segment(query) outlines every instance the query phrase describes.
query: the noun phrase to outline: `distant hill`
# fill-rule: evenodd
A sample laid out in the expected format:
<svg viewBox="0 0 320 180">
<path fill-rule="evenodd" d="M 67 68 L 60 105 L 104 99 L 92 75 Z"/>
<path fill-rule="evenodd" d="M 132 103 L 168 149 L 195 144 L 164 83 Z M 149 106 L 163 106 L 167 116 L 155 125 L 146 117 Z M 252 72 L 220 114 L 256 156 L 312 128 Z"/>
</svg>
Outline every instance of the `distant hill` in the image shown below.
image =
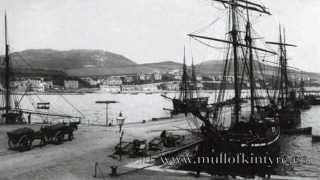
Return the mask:
<svg viewBox="0 0 320 180">
<path fill-rule="evenodd" d="M 135 65 L 136 63 L 129 59 L 121 55 L 101 50 L 88 50 L 84 49 L 63 51 L 48 49 L 32 49 L 19 52 L 12 53 L 11 57 L 13 63 L 13 67 L 28 67 L 29 65 L 36 69 L 47 69 L 64 70 L 77 68 L 108 67 L 115 67 L 131 65 Z"/>
<path fill-rule="evenodd" d="M 206 75 L 214 75 L 221 74 L 224 68 L 225 60 L 208 60 L 196 65 L 197 72 Z M 253 66 L 257 69 L 262 69 L 265 76 L 266 75 L 275 75 L 275 72 L 278 71 L 278 67 L 274 66 L 275 65 L 263 64 L 259 61 L 255 61 Z M 307 76 L 315 80 L 316 80 L 320 81 L 320 75 L 319 73 L 309 72 L 303 71 L 303 72 L 292 69 L 287 70 L 289 71 L 289 77 L 292 76 L 296 75 L 296 77 Z M 232 74 L 233 70 L 233 65 L 231 65 L 230 71 Z M 257 71 L 256 71 L 259 75 L 261 73 Z"/>
<path fill-rule="evenodd" d="M 111 75 L 132 74 L 144 73 L 159 72 L 167 72 L 171 70 L 177 69 L 181 69 L 182 65 L 182 64 L 171 61 L 163 61 L 165 62 L 151 63 L 142 64 L 130 65 L 124 65 L 117 67 L 95 67 L 79 68 L 75 68 L 66 70 L 66 73 L 71 76 L 96 76 Z"/>
<path fill-rule="evenodd" d="M 140 64 L 140 66 L 145 67 L 152 68 L 161 72 L 165 72 L 176 69 L 181 69 L 182 67 L 182 63 L 179 63 L 171 61 L 162 61 L 164 62 L 150 63 Z"/>
<path fill-rule="evenodd" d="M 209 60 L 201 63 L 196 66 L 199 72 L 206 74 L 213 74 L 222 73 L 224 68 L 225 62 L 227 61 L 223 60 Z M 278 69 L 274 66 L 268 65 L 264 65 L 260 62 L 258 61 L 254 61 L 254 67 L 255 69 L 259 69 L 263 68 L 265 74 L 272 74 Z M 233 64 L 231 61 L 230 71 L 232 74 L 233 70 Z"/>
<path fill-rule="evenodd" d="M 145 67 L 138 65 L 132 65 L 134 66 L 130 66 L 112 67 L 93 67 L 81 68 L 77 68 L 69 69 L 65 71 L 69 76 L 75 76 L 79 77 L 88 76 L 99 76 L 118 75 L 124 75 L 142 73 L 148 73 L 156 71 L 156 69 Z"/>
</svg>

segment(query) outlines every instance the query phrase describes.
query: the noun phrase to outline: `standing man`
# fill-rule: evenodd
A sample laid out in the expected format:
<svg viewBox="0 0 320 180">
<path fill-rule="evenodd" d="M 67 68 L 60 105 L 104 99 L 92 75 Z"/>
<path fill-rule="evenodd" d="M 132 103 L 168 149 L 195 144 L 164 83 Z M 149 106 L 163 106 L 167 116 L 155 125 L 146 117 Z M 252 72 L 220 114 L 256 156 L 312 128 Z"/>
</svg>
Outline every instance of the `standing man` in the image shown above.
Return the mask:
<svg viewBox="0 0 320 180">
<path fill-rule="evenodd" d="M 28 116 L 28 124 L 31 124 L 31 113 L 29 113 Z"/>
</svg>

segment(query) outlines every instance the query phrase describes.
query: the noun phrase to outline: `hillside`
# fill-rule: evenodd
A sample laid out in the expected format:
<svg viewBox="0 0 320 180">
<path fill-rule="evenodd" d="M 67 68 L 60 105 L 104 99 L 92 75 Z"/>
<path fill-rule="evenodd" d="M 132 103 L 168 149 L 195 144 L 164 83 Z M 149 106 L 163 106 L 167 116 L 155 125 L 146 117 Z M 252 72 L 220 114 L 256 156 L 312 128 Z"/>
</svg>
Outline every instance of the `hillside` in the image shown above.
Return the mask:
<svg viewBox="0 0 320 180">
<path fill-rule="evenodd" d="M 182 68 L 182 64 L 180 63 L 175 62 L 171 61 L 162 61 L 164 62 L 150 63 L 140 64 L 140 66 L 145 67 L 152 68 L 157 70 L 161 72 L 165 72 L 176 69 L 180 69 Z"/>
<path fill-rule="evenodd" d="M 75 68 L 66 70 L 66 73 L 71 76 L 94 76 L 113 75 L 130 74 L 147 73 L 156 72 L 154 71 L 163 72 L 167 72 L 171 70 L 177 69 L 181 69 L 182 65 L 182 64 L 171 61 L 163 61 L 165 62 L 151 63 L 142 64 L 130 65 L 124 65 L 116 67 L 95 67 L 79 68 Z"/>
<path fill-rule="evenodd" d="M 85 49 L 73 50 L 61 51 L 49 49 L 32 49 L 13 53 L 11 56 L 13 64 L 13 67 L 25 68 L 31 66 L 36 69 L 47 69 L 64 70 L 77 68 L 96 67 L 117 67 L 126 65 L 135 65 L 136 63 L 129 59 L 121 55 L 101 50 L 83 50 Z"/>
<path fill-rule="evenodd" d="M 197 65 L 196 66 L 197 72 L 199 72 L 202 74 L 206 74 L 206 75 L 210 74 L 212 75 L 216 75 L 222 72 L 224 68 L 224 66 L 225 60 L 208 60 L 210 61 L 205 61 Z M 288 72 L 289 72 L 289 76 L 296 78 L 298 77 L 307 76 L 311 78 L 312 79 L 320 81 L 320 75 L 319 73 L 309 72 L 303 71 L 303 72 L 292 69 L 289 69 Z M 261 62 L 257 61 L 255 61 L 254 64 L 255 69 L 263 69 L 264 74 L 267 75 L 273 76 L 278 69 L 276 66 L 267 64 L 262 64 Z M 231 64 L 230 72 L 232 73 L 233 71 L 233 67 Z M 256 72 L 259 73 L 261 72 Z"/>
<path fill-rule="evenodd" d="M 182 64 L 171 61 L 167 61 L 152 63 L 138 64 L 122 55 L 117 54 L 101 50 L 87 50 L 83 49 L 62 51 L 49 49 L 32 49 L 19 52 L 15 52 L 11 55 L 13 67 L 15 69 L 19 69 L 18 74 L 22 75 L 25 74 L 30 75 L 53 76 L 60 75 L 65 76 L 65 75 L 81 77 L 86 76 L 95 76 L 116 75 L 127 74 L 148 73 L 156 71 L 163 72 L 167 72 L 173 70 L 182 68 Z M 214 75 L 221 74 L 224 67 L 225 60 L 208 60 L 200 63 L 196 65 L 196 69 L 197 73 L 205 75 Z M 272 75 L 276 70 L 275 66 L 267 65 L 263 67 L 265 73 Z M 317 73 L 303 72 L 302 74 L 309 76 L 314 79 L 320 80 L 320 75 Z M 292 70 L 290 74 L 301 74 L 300 72 Z M 256 61 L 255 63 L 255 67 L 259 67 L 260 63 Z M 230 71 L 232 72 L 233 67 L 231 66 Z"/>
<path fill-rule="evenodd" d="M 224 68 L 225 60 L 207 60 L 209 61 L 205 61 L 197 65 L 196 67 L 201 73 L 208 74 L 213 74 L 222 73 L 222 72 Z M 258 70 L 262 68 L 263 68 L 264 72 L 270 75 L 271 75 L 278 69 L 273 66 L 266 64 L 265 65 L 258 61 L 255 61 L 254 64 L 254 68 Z M 231 62 L 230 72 L 232 73 L 233 71 L 233 65 Z M 240 66 L 241 68 L 241 65 Z"/>
<path fill-rule="evenodd" d="M 90 76 L 99 76 L 118 75 L 136 74 L 141 73 L 148 73 L 156 71 L 156 69 L 145 67 L 138 65 L 132 65 L 134 66 L 130 66 L 112 67 L 93 67 L 81 68 L 77 68 L 69 69 L 65 71 L 69 76 L 75 76 L 79 77 Z"/>
</svg>

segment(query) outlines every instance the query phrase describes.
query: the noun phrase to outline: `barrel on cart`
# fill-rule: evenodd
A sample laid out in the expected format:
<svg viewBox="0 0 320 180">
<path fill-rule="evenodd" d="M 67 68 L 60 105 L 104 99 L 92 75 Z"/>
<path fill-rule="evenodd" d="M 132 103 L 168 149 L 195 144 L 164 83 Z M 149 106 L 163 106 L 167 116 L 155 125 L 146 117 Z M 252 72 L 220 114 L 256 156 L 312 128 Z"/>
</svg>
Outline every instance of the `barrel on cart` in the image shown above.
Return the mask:
<svg viewBox="0 0 320 180">
<path fill-rule="evenodd" d="M 74 122 L 67 123 L 62 123 L 51 125 L 45 126 L 40 129 L 45 133 L 46 142 L 50 142 L 56 144 L 61 144 L 64 140 L 65 142 L 65 136 L 67 136 L 67 140 L 71 141 L 74 137 L 73 132 L 74 131 L 77 129 L 77 125 L 80 124 L 75 122 Z"/>
<path fill-rule="evenodd" d="M 25 128 L 21 128 L 8 132 L 7 131 L 8 139 L 8 143 L 9 149 L 14 150 L 24 151 L 29 150 L 32 148 L 33 142 L 35 139 L 39 139 L 40 141 L 39 146 L 41 146 L 45 145 L 45 137 L 41 130 L 37 131 L 34 131 L 34 130 L 30 128 L 24 127 Z"/>
</svg>

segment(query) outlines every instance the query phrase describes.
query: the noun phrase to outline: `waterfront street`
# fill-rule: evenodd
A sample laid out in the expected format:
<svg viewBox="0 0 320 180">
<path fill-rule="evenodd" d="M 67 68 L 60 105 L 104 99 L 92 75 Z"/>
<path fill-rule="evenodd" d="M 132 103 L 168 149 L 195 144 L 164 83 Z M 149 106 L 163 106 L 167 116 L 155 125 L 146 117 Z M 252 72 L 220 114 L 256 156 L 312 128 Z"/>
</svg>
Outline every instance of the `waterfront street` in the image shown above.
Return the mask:
<svg viewBox="0 0 320 180">
<path fill-rule="evenodd" d="M 75 132 L 75 139 L 72 141 L 68 141 L 60 145 L 48 145 L 42 148 L 38 147 L 26 152 L 17 152 L 8 150 L 6 132 L 21 126 L 18 125 L 12 126 L 8 125 L 0 126 L 0 168 L 1 180 L 4 179 L 38 180 L 55 179 L 93 179 L 94 163 L 99 162 L 104 163 L 104 167 L 109 167 L 102 170 L 106 177 L 110 172 L 109 166 L 116 165 L 123 165 L 135 159 L 126 159 L 120 163 L 117 160 L 108 156 L 112 154 L 114 146 L 119 142 L 118 126 L 111 127 L 93 126 L 79 126 L 79 130 Z M 161 131 L 152 131 L 155 130 L 171 129 L 175 126 L 182 128 L 187 128 L 186 120 L 182 119 L 156 121 L 143 124 L 132 124 L 125 126 L 125 136 L 124 140 L 131 140 L 135 138 L 145 138 L 149 139 L 159 135 Z M 158 179 L 153 172 L 133 173 L 137 180 L 143 177 Z M 168 179 L 174 179 L 178 177 L 167 173 Z M 121 176 L 120 179 L 125 179 L 132 176 L 132 174 Z M 32 128 L 38 129 L 40 125 L 32 125 Z M 119 172 L 129 170 L 119 168 Z M 187 179 L 185 177 L 181 179 Z"/>
</svg>

